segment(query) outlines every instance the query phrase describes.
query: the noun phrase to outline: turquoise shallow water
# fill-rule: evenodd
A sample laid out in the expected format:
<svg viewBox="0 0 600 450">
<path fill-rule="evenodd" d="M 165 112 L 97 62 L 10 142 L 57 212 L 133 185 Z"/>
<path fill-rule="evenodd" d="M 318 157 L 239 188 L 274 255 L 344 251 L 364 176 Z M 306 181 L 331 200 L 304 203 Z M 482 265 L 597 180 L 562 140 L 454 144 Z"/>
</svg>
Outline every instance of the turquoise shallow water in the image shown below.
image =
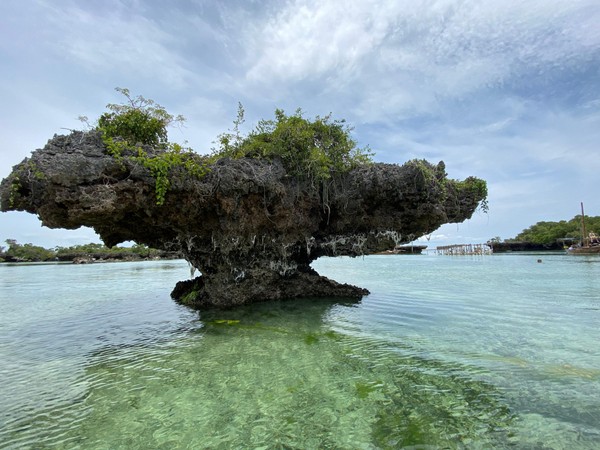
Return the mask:
<svg viewBox="0 0 600 450">
<path fill-rule="evenodd" d="M 322 259 L 312 265 L 323 275 L 369 288 L 372 293 L 359 302 L 318 299 L 260 304 L 229 311 L 195 312 L 174 304 L 168 295 L 175 282 L 190 275 L 184 261 L 75 265 L 0 265 L 0 448 L 70 449 L 273 448 L 389 449 L 396 448 L 498 448 L 557 449 L 600 448 L 600 258 L 557 254 L 514 254 L 479 257 L 451 257 L 423 255 Z"/>
</svg>

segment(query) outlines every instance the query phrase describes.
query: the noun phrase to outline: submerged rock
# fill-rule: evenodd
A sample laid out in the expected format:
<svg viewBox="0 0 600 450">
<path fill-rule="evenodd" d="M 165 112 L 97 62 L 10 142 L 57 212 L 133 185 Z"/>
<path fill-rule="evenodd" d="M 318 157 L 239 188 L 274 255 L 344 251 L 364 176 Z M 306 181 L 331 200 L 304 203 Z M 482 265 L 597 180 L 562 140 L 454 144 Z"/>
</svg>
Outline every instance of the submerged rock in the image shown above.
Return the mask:
<svg viewBox="0 0 600 450">
<path fill-rule="evenodd" d="M 338 283 L 318 275 L 309 264 L 320 256 L 356 256 L 385 251 L 433 231 L 443 224 L 468 220 L 485 196 L 485 183 L 475 178 L 459 181 L 447 179 L 443 163 L 434 166 L 424 161 L 411 161 L 403 165 L 375 164 L 362 166 L 318 184 L 289 175 L 280 161 L 246 158 L 220 160 L 210 165 L 208 173 L 202 177 L 194 176 L 182 166 L 169 168 L 169 185 L 162 204 L 156 202 L 156 181 L 151 171 L 136 158 L 110 156 L 98 132 L 74 132 L 69 135 L 56 136 L 43 148 L 13 168 L 12 172 L 0 185 L 1 211 L 18 210 L 37 214 L 45 227 L 74 229 L 83 226 L 92 227 L 109 247 L 130 240 L 155 248 L 180 252 L 203 275 L 195 280 L 180 283 L 173 292 L 175 299 L 193 307 L 215 306 L 224 307 L 265 300 L 312 296 L 360 297 L 368 293 L 365 289 Z M 146 148 L 147 154 L 159 154 L 157 150 Z"/>
</svg>

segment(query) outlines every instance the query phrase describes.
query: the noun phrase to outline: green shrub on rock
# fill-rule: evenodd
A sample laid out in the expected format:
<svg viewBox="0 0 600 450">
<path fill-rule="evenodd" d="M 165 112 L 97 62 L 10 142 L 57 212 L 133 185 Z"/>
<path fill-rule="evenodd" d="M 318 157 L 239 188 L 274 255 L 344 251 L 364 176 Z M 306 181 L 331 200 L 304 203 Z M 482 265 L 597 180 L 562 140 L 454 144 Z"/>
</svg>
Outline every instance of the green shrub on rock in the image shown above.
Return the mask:
<svg viewBox="0 0 600 450">
<path fill-rule="evenodd" d="M 128 103 L 122 104 L 108 104 L 106 108 L 110 111 L 102 114 L 98 120 L 97 128 L 103 132 L 104 138 L 109 139 L 121 138 L 134 146 L 140 144 L 156 147 L 168 145 L 168 127 L 174 123 L 183 123 L 186 119 L 180 115 L 175 117 L 167 112 L 165 108 L 151 100 L 140 96 L 133 98 L 128 89 L 118 88 L 115 89 L 126 97 Z"/>
<path fill-rule="evenodd" d="M 173 124 L 185 122 L 184 116 L 172 116 L 160 105 L 141 96 L 133 97 L 128 89 L 116 88 L 127 100 L 122 104 L 107 104 L 108 111 L 102 114 L 98 120 L 95 129 L 101 132 L 108 152 L 123 164 L 126 157 L 129 161 L 139 163 L 148 169 L 155 180 L 156 201 L 159 206 L 164 203 L 171 184 L 172 169 L 183 168 L 191 175 L 200 178 L 208 173 L 210 164 L 222 158 L 233 158 L 280 159 L 289 174 L 308 181 L 317 186 L 338 174 L 347 172 L 360 165 L 372 163 L 372 153 L 369 148 L 358 148 L 355 140 L 351 136 L 352 129 L 342 120 L 335 120 L 329 115 L 311 120 L 304 118 L 299 108 L 293 115 L 287 115 L 280 109 L 275 110 L 275 119 L 259 121 L 257 126 L 246 136 L 240 135 L 240 126 L 244 121 L 244 110 L 240 103 L 233 130 L 218 136 L 219 149 L 214 150 L 210 158 L 201 157 L 191 149 L 168 141 L 168 127 Z M 80 117 L 81 121 L 87 122 L 87 117 Z M 153 152 L 146 151 L 149 146 Z"/>
<path fill-rule="evenodd" d="M 95 129 L 101 132 L 103 141 L 109 153 L 122 163 L 126 155 L 130 161 L 139 163 L 148 169 L 155 180 L 156 203 L 161 206 L 165 200 L 167 192 L 171 184 L 170 177 L 173 168 L 182 167 L 192 176 L 201 177 L 205 175 L 208 169 L 205 161 L 190 148 L 168 141 L 168 127 L 175 123 L 183 123 L 186 119 L 180 115 L 175 117 L 167 112 L 164 107 L 151 100 L 140 96 L 132 97 L 128 89 L 115 88 L 128 99 L 124 104 L 107 104 L 108 112 L 103 113 L 98 120 Z M 152 148 L 151 156 L 144 148 Z M 79 117 L 82 121 L 87 122 L 87 117 Z"/>
<path fill-rule="evenodd" d="M 336 174 L 347 172 L 360 165 L 372 163 L 372 151 L 368 148 L 358 148 L 356 142 L 351 136 L 352 128 L 347 125 L 344 120 L 333 120 L 330 115 L 322 117 L 318 116 L 311 120 L 304 118 L 300 108 L 292 115 L 286 115 L 282 109 L 275 110 L 275 120 L 260 120 L 257 125 L 246 137 L 240 136 L 239 127 L 243 122 L 244 111 L 240 103 L 233 131 L 221 134 L 218 139 L 220 147 L 213 152 L 213 158 L 229 157 L 234 159 L 245 157 L 264 159 L 280 158 L 289 174 L 317 182 L 329 179 Z"/>
</svg>

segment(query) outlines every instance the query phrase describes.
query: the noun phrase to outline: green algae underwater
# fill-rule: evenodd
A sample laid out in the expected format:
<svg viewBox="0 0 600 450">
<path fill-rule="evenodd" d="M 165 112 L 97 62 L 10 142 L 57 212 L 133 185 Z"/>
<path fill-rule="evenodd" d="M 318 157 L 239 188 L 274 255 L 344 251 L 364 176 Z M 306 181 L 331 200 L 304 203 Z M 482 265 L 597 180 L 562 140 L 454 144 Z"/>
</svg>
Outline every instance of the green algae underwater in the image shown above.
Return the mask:
<svg viewBox="0 0 600 450">
<path fill-rule="evenodd" d="M 454 448 L 597 448 L 600 444 L 600 361 L 598 321 L 600 317 L 600 258 L 550 254 L 537 264 L 538 255 L 496 255 L 481 257 L 446 257 L 422 255 L 321 259 L 312 264 L 321 275 L 366 287 L 372 292 L 360 302 L 318 299 L 263 303 L 225 311 L 192 311 L 169 300 L 169 289 L 189 272 L 183 260 L 86 265 L 0 265 L 0 354 L 2 382 L 0 386 L 0 448 L 55 449 L 173 448 L 340 449 Z"/>
</svg>

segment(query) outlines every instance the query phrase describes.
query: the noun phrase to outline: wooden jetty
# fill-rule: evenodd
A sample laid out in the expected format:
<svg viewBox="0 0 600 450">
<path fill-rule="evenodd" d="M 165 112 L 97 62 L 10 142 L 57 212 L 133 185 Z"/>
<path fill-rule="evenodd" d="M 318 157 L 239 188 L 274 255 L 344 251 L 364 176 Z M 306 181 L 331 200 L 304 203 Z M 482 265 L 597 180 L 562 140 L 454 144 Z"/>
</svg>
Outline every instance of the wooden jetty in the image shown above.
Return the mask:
<svg viewBox="0 0 600 450">
<path fill-rule="evenodd" d="M 456 245 L 438 246 L 435 250 L 438 255 L 462 256 L 463 255 L 488 255 L 493 253 L 492 248 L 487 244 L 458 244 Z"/>
</svg>

